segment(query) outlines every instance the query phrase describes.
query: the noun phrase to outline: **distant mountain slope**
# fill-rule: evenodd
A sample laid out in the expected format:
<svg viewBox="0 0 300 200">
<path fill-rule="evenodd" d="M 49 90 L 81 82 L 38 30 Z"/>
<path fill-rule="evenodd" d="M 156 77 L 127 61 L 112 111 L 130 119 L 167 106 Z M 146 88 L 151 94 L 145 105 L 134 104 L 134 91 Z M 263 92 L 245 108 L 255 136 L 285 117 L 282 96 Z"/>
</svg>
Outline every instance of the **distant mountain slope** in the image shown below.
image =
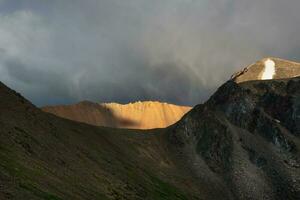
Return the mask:
<svg viewBox="0 0 300 200">
<path fill-rule="evenodd" d="M 300 76 L 300 63 L 298 63 L 291 61 L 281 59 L 277 58 L 265 58 L 255 63 L 250 65 L 242 70 L 232 75 L 232 79 L 237 82 L 243 82 L 253 80 L 257 80 L 278 79 L 289 78 L 293 77 Z"/>
<path fill-rule="evenodd" d="M 41 109 L 45 111 L 56 115 L 61 117 L 80 122 L 84 122 L 93 125 L 110 127 L 123 128 L 147 129 L 158 128 L 164 128 L 176 122 L 187 112 L 191 109 L 191 107 L 181 106 L 153 101 L 137 102 L 123 105 L 115 103 L 99 104 L 86 101 L 77 104 L 65 106 L 48 106 Z"/>
</svg>

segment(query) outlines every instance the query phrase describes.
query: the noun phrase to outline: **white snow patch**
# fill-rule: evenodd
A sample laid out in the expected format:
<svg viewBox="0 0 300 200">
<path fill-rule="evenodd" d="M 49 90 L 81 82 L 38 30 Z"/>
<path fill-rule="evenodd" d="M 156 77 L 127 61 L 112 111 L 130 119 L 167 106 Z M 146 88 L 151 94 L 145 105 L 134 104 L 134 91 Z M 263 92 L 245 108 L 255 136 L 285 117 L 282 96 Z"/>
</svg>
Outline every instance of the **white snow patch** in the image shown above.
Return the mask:
<svg viewBox="0 0 300 200">
<path fill-rule="evenodd" d="M 274 60 L 268 59 L 264 62 L 264 71 L 262 75 L 262 78 L 260 79 L 264 80 L 273 79 L 273 75 L 274 76 L 276 72 L 275 67 L 275 62 L 273 61 Z"/>
</svg>

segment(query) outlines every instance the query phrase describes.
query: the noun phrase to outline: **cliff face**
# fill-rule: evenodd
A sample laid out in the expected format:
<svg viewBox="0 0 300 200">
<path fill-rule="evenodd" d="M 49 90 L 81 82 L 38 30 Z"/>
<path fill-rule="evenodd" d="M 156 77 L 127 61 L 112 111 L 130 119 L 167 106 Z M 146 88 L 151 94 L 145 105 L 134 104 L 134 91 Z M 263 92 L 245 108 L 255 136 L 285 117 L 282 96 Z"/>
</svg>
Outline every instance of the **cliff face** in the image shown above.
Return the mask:
<svg viewBox="0 0 300 200">
<path fill-rule="evenodd" d="M 56 115 L 65 118 L 76 121 L 81 122 L 87 123 L 93 125 L 110 127 L 121 128 L 149 129 L 156 128 L 163 128 L 175 123 L 187 112 L 191 109 L 191 107 L 181 106 L 170 104 L 158 102 L 148 101 L 143 102 L 139 102 L 127 104 L 124 105 L 115 103 L 100 104 L 89 102 L 82 102 L 74 105 L 66 106 L 54 106 L 41 108 L 45 111 Z"/>
<path fill-rule="evenodd" d="M 300 64 L 295 62 L 290 61 L 277 58 L 265 58 L 255 63 L 250 65 L 242 70 L 234 74 L 233 74 L 231 78 L 236 82 L 238 83 L 253 80 L 259 80 L 278 79 L 289 78 L 293 77 L 300 76 Z"/>
</svg>

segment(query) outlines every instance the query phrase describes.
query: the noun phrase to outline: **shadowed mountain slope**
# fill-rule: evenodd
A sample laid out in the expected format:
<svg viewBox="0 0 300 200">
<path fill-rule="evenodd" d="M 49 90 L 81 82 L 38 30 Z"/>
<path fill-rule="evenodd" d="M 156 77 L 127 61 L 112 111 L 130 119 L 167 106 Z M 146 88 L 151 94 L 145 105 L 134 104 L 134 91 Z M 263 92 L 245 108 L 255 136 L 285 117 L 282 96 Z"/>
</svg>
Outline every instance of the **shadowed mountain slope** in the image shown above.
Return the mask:
<svg viewBox="0 0 300 200">
<path fill-rule="evenodd" d="M 38 109 L 20 95 L 1 84 L 0 91 L 0 199 L 112 199 L 192 199 L 198 192 L 196 186 L 187 172 L 177 170 L 176 165 L 170 158 L 166 146 L 164 130 L 139 131 L 135 130 L 120 130 L 93 126 L 59 118 Z M 187 184 L 193 184 L 190 188 Z"/>
<path fill-rule="evenodd" d="M 51 106 L 43 107 L 42 110 L 56 115 L 64 118 L 93 125 L 120 128 L 150 129 L 155 128 L 164 128 L 176 122 L 187 112 L 191 109 L 191 107 L 181 106 L 153 101 L 137 102 L 128 104 L 106 103 L 101 104 L 85 101 L 80 103 L 72 105 L 62 106 Z"/>
<path fill-rule="evenodd" d="M 0 199 L 156 199 L 265 199 L 298 199 L 300 192 L 300 140 L 300 77 L 291 79 L 260 81 L 252 81 L 239 84 L 229 80 L 204 104 L 196 106 L 177 123 L 165 129 L 158 129 L 145 131 L 107 128 L 98 127 L 58 118 L 53 115 L 42 112 L 18 94 L 1 84 L 0 91 Z"/>
<path fill-rule="evenodd" d="M 176 160 L 181 160 L 181 167 L 190 169 L 199 180 L 208 180 L 223 187 L 232 194 L 231 199 L 297 199 L 300 194 L 300 156 L 299 152 L 300 144 L 300 77 L 291 79 L 262 81 L 254 81 L 237 84 L 233 81 L 229 81 L 219 88 L 217 92 L 203 105 L 198 105 L 178 123 L 169 129 L 169 139 L 172 152 L 177 152 Z"/>
</svg>

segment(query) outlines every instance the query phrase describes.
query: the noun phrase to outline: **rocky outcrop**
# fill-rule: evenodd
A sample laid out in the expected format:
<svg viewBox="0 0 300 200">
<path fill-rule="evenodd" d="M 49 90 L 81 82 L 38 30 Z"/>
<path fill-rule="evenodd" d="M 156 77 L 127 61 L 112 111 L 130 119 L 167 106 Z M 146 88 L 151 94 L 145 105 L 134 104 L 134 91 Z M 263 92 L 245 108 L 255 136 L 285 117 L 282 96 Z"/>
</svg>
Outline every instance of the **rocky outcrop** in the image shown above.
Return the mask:
<svg viewBox="0 0 300 200">
<path fill-rule="evenodd" d="M 247 82 L 239 84 L 231 80 L 224 84 L 205 104 L 197 106 L 180 121 L 169 130 L 170 147 L 176 154 L 176 159 L 181 161 L 183 168 L 191 167 L 196 177 L 202 180 L 207 179 L 207 174 L 211 174 L 210 179 L 216 178 L 214 187 L 228 191 L 227 198 L 232 199 L 298 199 L 300 192 L 300 155 L 299 151 L 300 145 L 300 131 L 299 127 L 300 121 L 300 77 L 291 79 Z"/>
</svg>

